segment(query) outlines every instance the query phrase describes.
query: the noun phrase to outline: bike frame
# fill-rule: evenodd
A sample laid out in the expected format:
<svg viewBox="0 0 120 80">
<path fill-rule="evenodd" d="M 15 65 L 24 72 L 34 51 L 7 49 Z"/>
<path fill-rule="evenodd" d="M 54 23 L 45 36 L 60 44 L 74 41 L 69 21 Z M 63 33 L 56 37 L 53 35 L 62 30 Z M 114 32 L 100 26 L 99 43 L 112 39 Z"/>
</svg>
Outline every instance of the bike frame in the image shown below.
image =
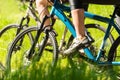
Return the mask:
<svg viewBox="0 0 120 80">
<path fill-rule="evenodd" d="M 111 17 L 112 18 L 109 18 L 101 16 L 87 12 L 84 13 L 85 17 L 93 19 L 99 21 L 104 22 L 108 24 L 109 24 L 106 30 L 106 32 L 104 36 L 103 35 L 103 39 L 99 50 L 98 53 L 97 57 L 95 57 L 93 56 L 91 51 L 87 48 L 84 48 L 84 51 L 88 58 L 89 59 L 99 64 L 108 65 L 120 65 L 120 62 L 103 62 L 99 61 L 100 58 L 102 54 L 102 50 L 104 49 L 105 45 L 105 43 L 109 35 L 110 31 L 112 27 L 113 26 L 120 35 L 120 28 L 114 23 L 115 13 L 116 7 L 115 9 Z M 58 0 L 55 0 L 51 10 L 50 13 L 51 17 L 52 16 L 56 15 L 66 26 L 67 28 L 71 33 L 74 37 L 76 37 L 76 33 L 74 27 L 71 22 L 66 16 L 64 13 L 64 11 L 70 12 L 70 7 L 66 6 L 62 4 L 60 4 Z"/>
</svg>

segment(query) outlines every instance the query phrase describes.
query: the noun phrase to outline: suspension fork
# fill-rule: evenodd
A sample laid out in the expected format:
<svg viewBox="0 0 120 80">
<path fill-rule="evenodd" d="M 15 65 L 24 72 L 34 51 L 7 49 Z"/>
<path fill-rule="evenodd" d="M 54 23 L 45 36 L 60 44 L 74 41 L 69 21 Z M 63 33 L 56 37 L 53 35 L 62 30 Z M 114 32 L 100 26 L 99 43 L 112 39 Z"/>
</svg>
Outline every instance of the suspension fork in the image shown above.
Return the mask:
<svg viewBox="0 0 120 80">
<path fill-rule="evenodd" d="M 25 26 L 29 27 L 28 26 L 28 24 L 30 20 L 29 15 L 26 15 L 26 16 L 22 18 L 20 23 L 17 29 L 16 36 L 18 35 L 23 28 Z M 23 36 L 20 41 L 19 45 L 18 46 L 21 46 L 24 38 L 24 36 Z M 26 23 L 24 26 L 23 23 L 26 19 Z M 20 47 L 16 47 L 18 48 Z"/>
<path fill-rule="evenodd" d="M 45 34 L 46 34 L 44 38 L 40 44 L 42 46 L 39 46 L 39 50 L 38 55 L 39 56 L 35 57 L 35 60 L 39 61 L 39 59 L 40 59 L 43 52 L 43 50 L 45 47 L 49 37 L 49 31 L 47 30 L 46 29 Z"/>
<path fill-rule="evenodd" d="M 40 27 L 37 27 L 40 29 L 37 30 L 37 34 L 36 34 L 34 42 L 33 42 L 31 47 L 29 51 L 29 53 L 27 57 L 29 58 L 27 59 L 30 59 L 34 53 L 34 50 L 37 43 L 40 35 L 43 30 L 44 30 L 43 27 L 45 22 L 49 17 L 47 15 L 43 18 L 43 22 L 42 20 Z"/>
<path fill-rule="evenodd" d="M 20 33 L 20 32 L 23 28 L 25 26 L 29 27 L 28 26 L 30 20 L 29 15 L 26 15 L 26 16 L 22 18 L 20 23 L 17 29 L 16 35 Z M 26 19 L 26 24 L 24 26 L 23 23 Z"/>
</svg>

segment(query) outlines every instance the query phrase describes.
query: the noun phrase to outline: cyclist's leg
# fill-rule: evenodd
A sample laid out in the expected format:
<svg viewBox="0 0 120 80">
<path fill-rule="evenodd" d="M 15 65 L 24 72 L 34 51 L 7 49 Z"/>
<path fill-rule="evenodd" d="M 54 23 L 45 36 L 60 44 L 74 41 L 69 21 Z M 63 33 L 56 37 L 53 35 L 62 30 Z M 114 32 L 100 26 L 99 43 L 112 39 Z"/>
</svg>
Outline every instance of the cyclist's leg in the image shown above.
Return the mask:
<svg viewBox="0 0 120 80">
<path fill-rule="evenodd" d="M 36 0 L 36 5 L 40 18 L 41 22 L 42 20 L 45 15 L 49 15 L 48 6 L 48 1 L 46 0 Z M 47 21 L 46 19 L 45 25 L 49 25 L 50 23 L 50 19 L 48 19 Z"/>
<path fill-rule="evenodd" d="M 65 53 L 69 54 L 75 51 L 76 49 L 77 48 L 83 45 L 80 44 L 88 44 L 88 40 L 86 36 L 85 37 L 85 33 L 84 18 L 84 8 L 82 2 L 81 2 L 78 0 L 69 0 L 71 8 L 71 12 L 74 26 L 75 28 L 76 34 L 76 38 L 75 39 L 69 48 L 69 49 L 64 52 Z"/>
</svg>

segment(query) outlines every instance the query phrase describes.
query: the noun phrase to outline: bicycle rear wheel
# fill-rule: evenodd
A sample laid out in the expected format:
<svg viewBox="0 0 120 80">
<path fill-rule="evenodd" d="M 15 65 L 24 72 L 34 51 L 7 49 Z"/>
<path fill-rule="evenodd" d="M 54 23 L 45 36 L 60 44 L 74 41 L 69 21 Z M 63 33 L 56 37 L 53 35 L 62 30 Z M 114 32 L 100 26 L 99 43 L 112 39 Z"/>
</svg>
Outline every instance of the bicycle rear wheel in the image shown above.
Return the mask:
<svg viewBox="0 0 120 80">
<path fill-rule="evenodd" d="M 29 59 L 27 58 L 28 54 L 33 42 L 31 44 L 31 41 L 28 35 L 29 34 L 31 34 L 33 37 L 33 41 L 35 38 L 35 34 L 36 36 L 38 29 L 39 31 L 38 27 L 32 27 L 28 28 L 24 30 L 19 34 L 17 36 L 13 41 L 9 49 L 6 62 L 8 64 L 6 65 L 8 70 L 13 70 L 24 69 L 24 67 L 29 66 L 27 65 L 31 64 L 31 63 L 33 59 L 33 62 L 37 55 L 37 59 L 39 56 L 40 61 L 38 61 L 38 64 L 42 65 L 45 64 L 47 68 L 49 63 L 50 64 L 51 62 L 55 64 L 56 64 L 58 56 L 57 41 L 56 42 L 54 34 L 53 32 L 49 32 L 49 35 L 45 34 L 47 33 L 41 32 L 40 35 L 39 39 L 34 49 L 34 51 L 31 58 Z M 46 42 L 47 39 L 45 39 L 46 35 L 49 36 L 50 41 L 51 43 L 49 44 L 45 43 L 45 44 L 42 42 Z M 22 42 L 22 44 L 21 41 L 21 39 L 23 39 Z M 21 44 L 20 46 L 19 44 L 20 42 Z M 52 52 L 54 53 L 51 53 Z"/>
</svg>

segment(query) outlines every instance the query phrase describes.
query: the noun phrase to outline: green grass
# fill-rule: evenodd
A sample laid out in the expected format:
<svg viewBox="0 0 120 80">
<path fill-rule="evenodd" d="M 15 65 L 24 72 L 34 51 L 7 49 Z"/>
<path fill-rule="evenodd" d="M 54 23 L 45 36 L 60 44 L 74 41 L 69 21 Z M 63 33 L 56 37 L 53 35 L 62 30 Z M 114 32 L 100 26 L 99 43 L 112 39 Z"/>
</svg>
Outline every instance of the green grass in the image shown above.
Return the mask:
<svg viewBox="0 0 120 80">
<path fill-rule="evenodd" d="M 68 62 L 66 58 L 65 59 L 61 59 L 58 61 L 58 65 L 53 74 L 49 70 L 51 70 L 50 66 L 49 69 L 48 71 L 45 70 L 46 64 L 35 64 L 31 65 L 31 67 L 27 69 L 21 70 L 21 69 L 17 71 L 13 72 L 12 73 L 8 75 L 4 75 L 4 80 L 81 80 L 79 79 L 86 80 L 115 80 L 114 75 L 110 72 L 106 70 L 103 72 L 102 73 L 96 72 L 96 69 L 102 69 L 95 65 L 95 66 L 92 65 L 85 62 L 80 59 L 80 63 L 76 62 L 76 64 L 72 67 L 71 67 L 69 62 Z M 0 29 L 1 29 L 5 26 L 12 23 L 19 23 L 20 19 L 25 15 L 25 10 L 20 6 L 21 4 L 16 0 L 1 0 L 0 3 L 1 7 L 0 8 Z M 113 6 L 108 6 L 94 5 L 90 5 L 89 7 L 89 11 L 93 13 L 99 14 L 103 16 L 107 16 L 107 17 L 111 14 L 113 10 Z M 57 22 L 54 27 L 58 35 L 57 39 L 59 40 L 60 38 L 59 36 L 61 36 L 63 32 L 63 27 L 61 26 L 65 26 L 61 21 L 57 20 Z M 103 26 L 105 27 L 108 26 L 104 23 L 100 23 L 100 22 L 88 19 L 87 18 L 85 23 L 99 23 Z M 36 24 L 33 22 L 31 22 L 31 24 Z M 3 53 L 5 52 L 0 52 Z M 1 56 L 4 57 L 6 56 Z"/>
<path fill-rule="evenodd" d="M 0 8 L 0 24 L 1 22 L 0 28 L 1 28 L 6 25 L 12 23 L 18 22 L 19 21 L 18 18 L 19 20 L 22 16 L 21 12 L 20 12 L 17 0 L 5 0 L 7 1 L 1 0 L 0 3 L 1 7 Z M 17 20 L 16 21 L 16 19 L 17 19 Z"/>
</svg>

